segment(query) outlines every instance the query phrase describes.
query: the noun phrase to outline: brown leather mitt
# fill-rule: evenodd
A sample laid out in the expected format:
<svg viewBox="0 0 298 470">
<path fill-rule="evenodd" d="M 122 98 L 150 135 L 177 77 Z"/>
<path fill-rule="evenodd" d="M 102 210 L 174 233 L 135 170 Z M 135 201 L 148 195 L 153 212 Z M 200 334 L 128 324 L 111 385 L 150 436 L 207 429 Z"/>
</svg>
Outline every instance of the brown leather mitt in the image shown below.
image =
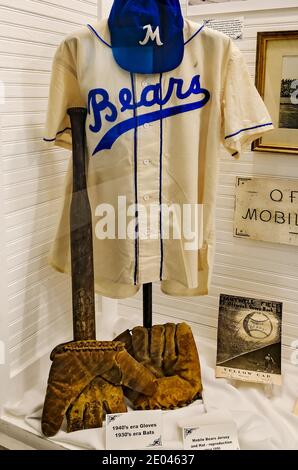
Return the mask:
<svg viewBox="0 0 298 470">
<path fill-rule="evenodd" d="M 127 395 L 131 400 L 135 408 L 143 410 L 152 409 L 172 409 L 181 407 L 189 404 L 201 396 L 202 388 L 200 365 L 197 349 L 191 329 L 185 322 L 177 325 L 169 323 L 164 325 L 156 325 L 149 329 L 142 327 L 136 327 L 131 332 L 128 330 L 120 335 L 116 340 L 124 342 L 129 353 L 141 364 L 154 374 L 157 379 L 157 388 L 155 392 L 152 396 L 146 396 L 142 394 L 127 391 Z"/>
<path fill-rule="evenodd" d="M 66 413 L 67 421 L 67 432 L 69 433 L 85 429 L 101 428 L 102 426 L 105 414 L 116 413 L 122 413 L 127 411 L 124 399 L 123 390 L 121 386 L 112 385 L 101 377 L 96 377 L 82 392 L 68 409 Z"/>
<path fill-rule="evenodd" d="M 131 357 L 121 342 L 78 341 L 61 345 L 55 348 L 51 355 L 52 364 L 49 376 L 47 389 L 42 418 L 42 431 L 45 436 L 52 437 L 58 432 L 62 424 L 64 416 L 68 417 L 68 430 L 82 429 L 88 427 L 97 427 L 102 425 L 103 415 L 107 412 L 113 413 L 126 411 L 122 389 L 122 385 L 130 389 L 148 396 L 152 395 L 156 388 L 156 380 L 153 374 Z"/>
</svg>

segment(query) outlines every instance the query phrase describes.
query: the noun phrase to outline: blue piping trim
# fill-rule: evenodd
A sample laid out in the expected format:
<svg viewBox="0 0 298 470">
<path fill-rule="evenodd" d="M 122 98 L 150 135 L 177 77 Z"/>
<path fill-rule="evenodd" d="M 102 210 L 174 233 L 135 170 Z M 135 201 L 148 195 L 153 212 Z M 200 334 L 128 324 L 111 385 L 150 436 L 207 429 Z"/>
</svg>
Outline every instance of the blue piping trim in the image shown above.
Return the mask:
<svg viewBox="0 0 298 470">
<path fill-rule="evenodd" d="M 137 137 L 138 133 L 137 118 L 137 111 L 134 105 L 134 119 L 136 124 L 134 131 L 134 176 L 135 194 L 136 216 L 136 221 L 135 236 L 136 234 L 135 243 L 135 260 L 134 281 L 134 285 L 137 285 L 138 269 L 138 260 L 139 238 L 139 232 L 138 209 L 138 182 L 137 171 L 138 167 L 137 156 L 138 158 L 137 151 Z M 135 85 L 133 72 L 131 75 L 131 81 L 132 91 L 133 103 L 135 106 L 136 102 Z"/>
<path fill-rule="evenodd" d="M 259 128 L 266 127 L 274 124 L 271 121 L 270 123 L 254 126 L 249 128 L 245 128 L 238 131 L 232 134 L 225 137 L 225 140 L 238 135 L 243 132 L 256 129 Z"/>
<path fill-rule="evenodd" d="M 164 280 L 163 279 L 163 267 L 164 255 L 163 232 L 163 224 L 162 215 L 163 217 L 162 208 L 162 193 L 163 171 L 163 119 L 161 116 L 160 123 L 160 187 L 159 192 L 160 214 L 160 251 L 161 255 L 160 264 L 160 281 Z M 160 77 L 160 98 L 161 100 L 160 109 L 162 112 L 162 95 L 163 97 L 162 88 L 162 79 L 163 75 L 161 72 Z"/>
<path fill-rule="evenodd" d="M 87 26 L 97 37 L 100 41 L 110 48 L 112 48 L 112 46 L 105 41 L 97 32 L 90 24 L 87 24 Z"/>
<path fill-rule="evenodd" d="M 107 43 L 90 24 L 87 24 L 87 26 L 97 37 L 100 41 L 110 48 L 112 48 L 111 44 Z M 191 38 L 189 38 L 185 43 L 184 41 L 184 46 L 186 45 L 200 33 L 208 23 L 210 21 L 206 21 L 193 35 Z"/>
<path fill-rule="evenodd" d="M 56 137 L 52 139 L 43 138 L 43 141 L 48 142 L 54 142 L 56 140 L 57 136 L 64 133 L 65 131 L 70 130 L 72 129 L 69 127 L 67 127 L 61 131 L 57 132 Z"/>
<path fill-rule="evenodd" d="M 210 21 L 206 21 L 200 28 L 200 29 L 193 34 L 193 36 L 187 40 L 184 44 L 184 46 L 185 46 L 197 36 L 205 27 L 208 23 Z"/>
</svg>

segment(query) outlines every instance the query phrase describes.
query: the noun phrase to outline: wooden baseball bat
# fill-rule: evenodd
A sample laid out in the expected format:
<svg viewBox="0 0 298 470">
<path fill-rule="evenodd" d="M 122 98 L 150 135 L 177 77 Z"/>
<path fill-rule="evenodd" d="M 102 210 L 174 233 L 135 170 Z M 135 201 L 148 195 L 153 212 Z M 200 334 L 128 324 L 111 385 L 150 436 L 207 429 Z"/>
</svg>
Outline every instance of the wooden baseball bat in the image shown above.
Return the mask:
<svg viewBox="0 0 298 470">
<path fill-rule="evenodd" d="M 70 108 L 68 112 L 71 122 L 73 150 L 73 193 L 70 214 L 71 246 L 73 317 L 74 341 L 96 339 L 95 324 L 94 279 L 93 252 L 92 225 L 92 218 L 86 183 L 85 137 L 85 125 L 87 113 L 86 108 Z M 152 328 L 152 283 L 143 285 L 143 327 Z"/>
<path fill-rule="evenodd" d="M 71 108 L 67 111 L 70 118 L 72 134 L 73 162 L 73 187 L 70 214 L 71 263 L 72 281 L 73 328 L 74 336 L 74 341 L 87 340 L 96 340 L 95 319 L 94 271 L 93 254 L 92 217 L 90 204 L 87 190 L 86 175 L 85 132 L 85 127 L 87 112 L 86 108 Z"/>
</svg>

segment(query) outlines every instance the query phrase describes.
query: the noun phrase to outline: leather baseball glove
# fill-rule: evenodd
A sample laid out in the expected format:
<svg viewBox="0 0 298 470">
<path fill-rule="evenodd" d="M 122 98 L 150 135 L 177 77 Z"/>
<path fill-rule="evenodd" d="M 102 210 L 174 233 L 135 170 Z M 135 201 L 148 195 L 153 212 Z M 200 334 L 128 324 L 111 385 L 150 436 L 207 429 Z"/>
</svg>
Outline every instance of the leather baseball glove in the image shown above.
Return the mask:
<svg viewBox="0 0 298 470">
<path fill-rule="evenodd" d="M 58 432 L 66 415 L 68 423 L 68 431 L 83 429 L 102 426 L 103 416 L 107 413 L 127 412 L 123 394 L 122 385 L 145 395 L 152 395 L 156 388 L 156 381 L 154 375 L 130 356 L 121 342 L 78 341 L 61 345 L 55 348 L 51 355 L 52 364 L 49 376 L 47 389 L 42 418 L 42 431 L 45 436 L 52 437 Z"/>
<path fill-rule="evenodd" d="M 145 366 L 147 370 L 153 373 L 157 379 L 157 390 L 150 396 L 146 396 L 142 393 L 138 393 L 126 391 L 127 395 L 133 403 L 135 409 L 147 410 L 148 409 L 173 409 L 188 405 L 196 399 L 201 397 L 202 387 L 199 356 L 191 329 L 185 322 L 177 325 L 169 323 L 164 325 L 156 325 L 149 329 L 142 327 L 136 327 L 130 333 L 129 329 L 115 339 L 124 343 L 128 352 L 141 364 Z"/>
<path fill-rule="evenodd" d="M 113 385 L 100 377 L 96 377 L 82 392 L 68 409 L 66 413 L 67 421 L 67 432 L 69 433 L 85 429 L 89 429 L 102 427 L 105 413 L 123 413 L 127 411 L 124 399 L 123 390 L 121 386 Z"/>
</svg>

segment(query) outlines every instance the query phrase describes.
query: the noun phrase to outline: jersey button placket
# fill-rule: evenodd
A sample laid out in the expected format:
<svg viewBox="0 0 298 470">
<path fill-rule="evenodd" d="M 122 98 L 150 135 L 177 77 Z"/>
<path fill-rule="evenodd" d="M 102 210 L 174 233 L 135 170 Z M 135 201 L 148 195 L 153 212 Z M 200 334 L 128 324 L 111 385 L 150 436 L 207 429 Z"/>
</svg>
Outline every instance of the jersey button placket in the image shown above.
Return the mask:
<svg viewBox="0 0 298 470">
<path fill-rule="evenodd" d="M 145 271 L 148 275 L 148 260 L 149 252 L 152 259 L 152 252 L 157 260 L 156 264 L 158 265 L 158 260 L 159 252 L 156 248 L 156 255 L 154 246 L 159 247 L 156 241 L 151 242 L 150 213 L 150 204 L 158 204 L 159 174 L 159 155 L 160 151 L 159 146 L 160 138 L 158 121 L 151 122 L 146 122 L 138 128 L 138 187 L 139 203 L 143 205 L 146 210 L 147 220 L 139 220 L 141 229 L 139 243 L 139 279 L 142 284 Z M 149 77 L 138 76 L 137 87 L 137 98 L 139 103 L 146 87 L 157 84 L 159 80 L 158 76 L 153 75 Z M 143 107 L 138 109 L 139 115 L 148 114 L 154 112 L 159 111 L 159 106 L 154 104 L 150 107 Z M 157 277 L 158 267 L 149 268 L 152 277 Z M 149 92 L 147 99 L 152 99 L 152 92 Z M 141 209 L 140 218 L 145 213 Z M 151 265 L 153 260 L 150 260 Z"/>
</svg>

